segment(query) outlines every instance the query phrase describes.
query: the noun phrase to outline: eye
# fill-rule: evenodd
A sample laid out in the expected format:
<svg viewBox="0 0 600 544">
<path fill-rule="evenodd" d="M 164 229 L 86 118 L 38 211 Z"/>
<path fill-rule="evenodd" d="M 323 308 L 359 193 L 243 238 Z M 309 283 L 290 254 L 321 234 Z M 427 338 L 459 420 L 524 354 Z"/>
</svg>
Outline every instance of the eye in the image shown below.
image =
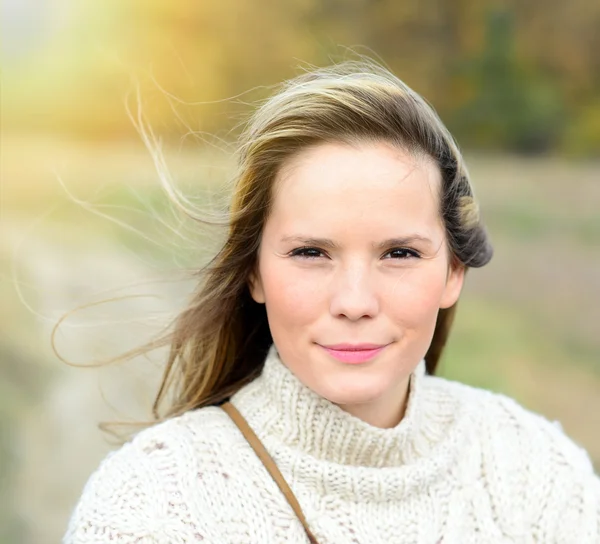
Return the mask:
<svg viewBox="0 0 600 544">
<path fill-rule="evenodd" d="M 300 257 L 304 258 L 313 259 L 321 257 L 326 255 L 322 251 L 317 248 L 313 247 L 303 247 L 292 250 L 289 254 L 290 256 L 295 257 Z"/>
<path fill-rule="evenodd" d="M 420 254 L 416 251 L 408 248 L 396 248 L 387 252 L 384 256 L 384 258 L 399 259 L 403 260 L 413 258 L 420 258 Z"/>
</svg>

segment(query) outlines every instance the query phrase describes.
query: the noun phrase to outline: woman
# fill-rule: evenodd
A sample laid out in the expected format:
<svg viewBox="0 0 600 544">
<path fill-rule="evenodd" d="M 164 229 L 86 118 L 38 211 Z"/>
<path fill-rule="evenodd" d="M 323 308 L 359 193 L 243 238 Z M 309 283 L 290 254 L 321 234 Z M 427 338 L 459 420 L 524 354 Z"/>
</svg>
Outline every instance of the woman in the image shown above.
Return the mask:
<svg viewBox="0 0 600 544">
<path fill-rule="evenodd" d="M 87 484 L 67 530 L 65 542 L 164 543 L 168 542 L 241 543 L 319 542 L 325 543 L 600 543 L 600 483 L 585 452 L 566 437 L 559 428 L 505 397 L 433 376 L 445 343 L 467 268 L 485 266 L 492 254 L 461 154 L 446 128 L 422 98 L 382 67 L 352 62 L 308 73 L 289 82 L 256 112 L 243 136 L 227 240 L 207 270 L 189 308 L 180 315 L 170 339 L 171 353 L 156 405 L 171 399 L 167 419 L 145 430 L 105 460 Z"/>
</svg>

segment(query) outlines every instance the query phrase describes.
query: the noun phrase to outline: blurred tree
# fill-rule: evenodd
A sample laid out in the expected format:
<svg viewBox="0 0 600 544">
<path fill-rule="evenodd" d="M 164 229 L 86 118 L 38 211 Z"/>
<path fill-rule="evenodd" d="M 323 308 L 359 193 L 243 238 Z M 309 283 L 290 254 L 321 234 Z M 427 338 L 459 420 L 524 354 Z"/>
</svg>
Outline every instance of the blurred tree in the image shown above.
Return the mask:
<svg viewBox="0 0 600 544">
<path fill-rule="evenodd" d="M 559 91 L 539 70 L 518 59 L 515 53 L 514 14 L 507 11 L 491 10 L 487 16 L 486 33 L 483 51 L 476 58 L 468 60 L 463 64 L 462 73 L 475 90 L 475 97 L 454 112 L 450 124 L 466 144 L 473 147 L 488 148 L 499 147 L 507 150 L 531 153 L 547 151 L 557 146 L 564 128 L 564 109 Z"/>
<path fill-rule="evenodd" d="M 249 108 L 247 103 L 266 96 L 270 86 L 295 73 L 295 66 L 304 63 L 325 64 L 348 56 L 346 47 L 383 59 L 409 85 L 429 99 L 465 145 L 512 150 L 529 153 L 560 149 L 590 155 L 597 149 L 598 101 L 600 94 L 600 4 L 594 0 L 573 0 L 570 4 L 553 0 L 506 0 L 492 4 L 465 0 L 426 0 L 399 2 L 392 0 L 293 0 L 283 3 L 272 0 L 239 1 L 147 0 L 106 0 L 101 3 L 73 3 L 59 33 L 52 34 L 30 59 L 22 52 L 17 62 L 6 62 L 4 124 L 20 130 L 42 130 L 95 138 L 131 137 L 135 134 L 124 112 L 123 100 L 133 77 L 141 81 L 146 112 L 162 134 L 181 136 L 181 123 L 196 131 L 228 131 Z"/>
</svg>

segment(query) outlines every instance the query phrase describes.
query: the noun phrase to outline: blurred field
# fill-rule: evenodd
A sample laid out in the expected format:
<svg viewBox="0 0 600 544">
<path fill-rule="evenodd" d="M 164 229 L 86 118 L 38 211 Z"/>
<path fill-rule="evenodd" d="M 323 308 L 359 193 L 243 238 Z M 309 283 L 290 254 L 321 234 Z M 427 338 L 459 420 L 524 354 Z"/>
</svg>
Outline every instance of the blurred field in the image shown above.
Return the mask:
<svg viewBox="0 0 600 544">
<path fill-rule="evenodd" d="M 144 360 L 100 369 L 75 369 L 59 361 L 50 348 L 49 334 L 58 317 L 77 306 L 125 294 L 135 297 L 84 310 L 67 320 L 56 339 L 60 353 L 72 362 L 83 364 L 136 346 L 180 307 L 193 284 L 183 272 L 186 267 L 192 269 L 203 259 L 204 249 L 217 241 L 177 218 L 162 193 L 147 152 L 134 144 L 96 146 L 41 140 L 26 147 L 17 139 L 4 142 L 2 232 L 0 251 L 3 273 L 0 285 L 2 330 L 0 338 L 0 419 L 3 493 L 0 497 L 0 543 L 44 543 L 58 541 L 86 479 L 112 445 L 95 427 L 100 420 L 140 421 L 147 417 L 165 353 Z M 497 156 L 470 156 L 468 162 L 497 253 L 488 267 L 470 272 L 451 343 L 442 368 L 443 375 L 511 395 L 526 406 L 560 422 L 568 433 L 591 453 L 596 465 L 600 466 L 600 253 L 600 164 Z M 178 185 L 193 199 L 207 198 L 206 187 L 218 188 L 229 176 L 230 166 L 223 154 L 209 149 L 171 150 L 167 153 Z M 122 222 L 120 226 L 93 213 L 93 209 Z M 53 170 L 59 171 L 65 187 L 59 184 Z"/>
</svg>

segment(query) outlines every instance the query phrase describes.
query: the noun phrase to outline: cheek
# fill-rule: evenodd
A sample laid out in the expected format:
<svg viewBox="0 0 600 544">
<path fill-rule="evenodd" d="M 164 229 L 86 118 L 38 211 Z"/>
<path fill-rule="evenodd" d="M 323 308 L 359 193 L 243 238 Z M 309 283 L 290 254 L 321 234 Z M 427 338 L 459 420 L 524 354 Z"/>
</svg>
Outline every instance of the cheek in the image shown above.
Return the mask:
<svg viewBox="0 0 600 544">
<path fill-rule="evenodd" d="M 397 280 L 392 288 L 388 291 L 392 295 L 385 297 L 388 313 L 393 321 L 405 324 L 409 328 L 435 323 L 445 285 L 445 271 L 437 269 L 437 267 L 430 267 L 417 270 L 409 271 L 401 280 Z"/>
<path fill-rule="evenodd" d="M 321 315 L 326 303 L 326 294 L 323 287 L 323 282 L 305 270 L 301 270 L 286 266 L 282 263 L 266 263 L 261 272 L 266 301 L 267 312 L 273 324 L 290 326 L 300 325 L 314 321 Z"/>
</svg>

